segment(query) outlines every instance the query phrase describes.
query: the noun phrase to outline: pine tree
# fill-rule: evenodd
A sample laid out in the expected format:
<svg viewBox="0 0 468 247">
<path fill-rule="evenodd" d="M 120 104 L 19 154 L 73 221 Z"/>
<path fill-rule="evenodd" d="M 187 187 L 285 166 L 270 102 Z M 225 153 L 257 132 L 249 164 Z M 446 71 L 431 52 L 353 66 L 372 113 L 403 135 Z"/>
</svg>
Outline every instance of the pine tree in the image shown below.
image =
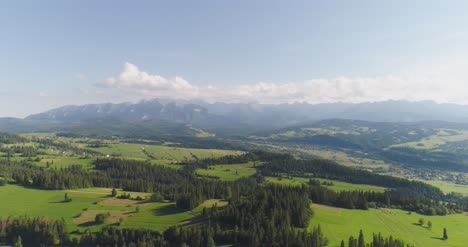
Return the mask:
<svg viewBox="0 0 468 247">
<path fill-rule="evenodd" d="M 231 187 L 227 187 L 226 192 L 226 199 L 229 199 L 227 200 L 231 199 L 232 195 L 232 192 Z"/>
<path fill-rule="evenodd" d="M 427 224 L 428 228 L 428 229 L 432 229 L 432 222 L 430 221 L 429 220 Z"/>
<path fill-rule="evenodd" d="M 64 202 L 71 202 L 72 200 L 68 195 L 68 193 L 65 193 L 64 198 Z"/>
<path fill-rule="evenodd" d="M 425 219 L 421 218 L 419 219 L 419 223 L 422 227 L 423 226 L 425 221 L 423 220 Z"/>
<path fill-rule="evenodd" d="M 355 240 L 353 236 L 350 236 L 348 243 L 348 247 L 356 247 L 355 244 Z"/>
<path fill-rule="evenodd" d="M 15 242 L 14 246 L 17 247 L 23 247 L 21 235 L 20 237 L 19 235 Z"/>
<path fill-rule="evenodd" d="M 206 232 L 205 246 L 208 247 L 215 247 L 216 245 L 211 232 L 209 231 Z"/>
<path fill-rule="evenodd" d="M 344 240 L 342 240 L 340 246 L 341 247 L 345 247 L 345 243 Z"/>
<path fill-rule="evenodd" d="M 358 243 L 358 247 L 364 247 L 365 245 L 364 237 L 362 229 L 361 231 L 360 229 Z"/>
<path fill-rule="evenodd" d="M 117 192 L 115 188 L 113 188 L 111 194 L 112 197 L 116 197 L 117 196 Z"/>
<path fill-rule="evenodd" d="M 446 240 L 448 239 L 447 229 L 445 227 L 443 230 L 443 239 Z"/>
</svg>

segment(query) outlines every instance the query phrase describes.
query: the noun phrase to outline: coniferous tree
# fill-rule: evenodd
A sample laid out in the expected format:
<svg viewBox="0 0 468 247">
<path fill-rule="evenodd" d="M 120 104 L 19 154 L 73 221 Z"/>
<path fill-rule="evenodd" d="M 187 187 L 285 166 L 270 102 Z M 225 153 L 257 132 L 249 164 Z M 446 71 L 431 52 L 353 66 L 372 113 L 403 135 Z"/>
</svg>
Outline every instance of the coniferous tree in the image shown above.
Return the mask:
<svg viewBox="0 0 468 247">
<path fill-rule="evenodd" d="M 349 240 L 348 241 L 348 247 L 356 247 L 355 242 L 355 240 L 353 236 L 350 236 Z"/>
<path fill-rule="evenodd" d="M 71 202 L 72 200 L 68 195 L 68 193 L 65 193 L 64 196 L 64 202 Z"/>
<path fill-rule="evenodd" d="M 365 242 L 363 233 L 362 228 L 359 233 L 358 243 L 358 247 L 363 247 L 365 246 Z"/>
<path fill-rule="evenodd" d="M 419 222 L 419 225 L 423 226 L 425 221 L 424 220 L 423 218 L 420 218 L 418 222 Z"/>
<path fill-rule="evenodd" d="M 117 195 L 117 190 L 114 188 L 113 187 L 111 194 L 112 197 L 116 197 Z"/>
<path fill-rule="evenodd" d="M 14 246 L 17 247 L 23 247 L 21 235 L 20 237 L 19 235 L 15 242 Z"/>
</svg>

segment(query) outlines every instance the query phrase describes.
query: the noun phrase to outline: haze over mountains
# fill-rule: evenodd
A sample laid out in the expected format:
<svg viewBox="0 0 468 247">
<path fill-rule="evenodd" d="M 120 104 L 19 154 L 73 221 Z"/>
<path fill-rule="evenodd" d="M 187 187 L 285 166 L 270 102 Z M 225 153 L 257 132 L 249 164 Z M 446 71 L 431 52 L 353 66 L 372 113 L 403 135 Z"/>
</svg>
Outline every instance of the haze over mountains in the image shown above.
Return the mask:
<svg viewBox="0 0 468 247">
<path fill-rule="evenodd" d="M 439 104 L 429 101 L 414 102 L 402 101 L 388 101 L 373 103 L 362 103 L 358 104 L 344 103 L 318 104 L 314 105 L 304 103 L 272 105 L 253 103 L 209 103 L 202 101 L 185 101 L 177 100 L 171 101 L 154 99 L 131 103 L 118 103 L 92 104 L 76 106 L 65 106 L 29 116 L 23 119 L 13 118 L 0 118 L 0 131 L 21 132 L 57 131 L 69 129 L 80 123 L 80 129 L 84 126 L 99 123 L 100 128 L 118 123 L 140 123 L 146 123 L 148 129 L 156 129 L 161 126 L 169 127 L 172 123 L 177 127 L 188 125 L 203 129 L 213 133 L 228 133 L 245 134 L 265 129 L 273 129 L 306 124 L 325 119 L 349 119 L 376 122 L 403 122 L 438 121 L 462 123 L 468 123 L 468 106 L 452 104 Z"/>
<path fill-rule="evenodd" d="M 124 120 L 166 120 L 205 125 L 205 121 L 226 120 L 246 124 L 255 124 L 279 127 L 311 121 L 334 118 L 351 119 L 384 122 L 407 122 L 437 120 L 452 122 L 468 122 L 468 106 L 452 104 L 439 104 L 429 101 L 414 102 L 402 101 L 386 101 L 382 102 L 353 104 L 349 103 L 314 104 L 283 104 L 275 105 L 252 103 L 209 103 L 201 101 L 167 101 L 154 99 L 152 100 L 144 100 L 137 103 L 103 104 L 92 104 L 77 106 L 66 106 L 50 110 L 42 113 L 30 115 L 25 119 L 32 120 L 63 121 L 78 121 L 99 118 L 114 118 Z"/>
</svg>

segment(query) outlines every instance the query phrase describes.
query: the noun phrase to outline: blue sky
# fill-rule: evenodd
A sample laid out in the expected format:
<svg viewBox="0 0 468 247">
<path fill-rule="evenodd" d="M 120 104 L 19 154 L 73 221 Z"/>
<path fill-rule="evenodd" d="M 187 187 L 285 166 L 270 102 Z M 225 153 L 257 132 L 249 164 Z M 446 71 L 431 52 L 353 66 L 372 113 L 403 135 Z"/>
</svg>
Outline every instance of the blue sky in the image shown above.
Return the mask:
<svg viewBox="0 0 468 247">
<path fill-rule="evenodd" d="M 347 102 L 377 101 L 390 99 L 429 100 L 466 104 L 468 99 L 462 92 L 468 88 L 465 84 L 468 49 L 467 4 L 461 1 L 219 1 L 0 1 L 0 116 L 20 117 L 54 107 L 69 104 L 134 101 L 145 98 L 160 97 L 194 99 L 199 98 L 211 101 L 257 101 L 265 103 L 282 103 L 303 102 L 318 103 L 342 101 Z"/>
</svg>

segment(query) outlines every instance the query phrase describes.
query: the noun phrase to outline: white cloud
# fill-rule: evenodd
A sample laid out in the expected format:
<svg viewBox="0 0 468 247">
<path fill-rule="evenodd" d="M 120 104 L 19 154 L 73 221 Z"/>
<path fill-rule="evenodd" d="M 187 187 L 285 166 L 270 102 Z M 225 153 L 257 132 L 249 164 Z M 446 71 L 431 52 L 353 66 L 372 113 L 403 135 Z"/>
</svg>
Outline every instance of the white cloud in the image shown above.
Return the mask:
<svg viewBox="0 0 468 247">
<path fill-rule="evenodd" d="M 42 91 L 38 93 L 39 97 L 48 97 L 49 96 L 47 92 L 46 91 Z"/>
<path fill-rule="evenodd" d="M 85 74 L 79 73 L 74 76 L 80 81 L 88 81 L 88 78 Z"/>
<path fill-rule="evenodd" d="M 193 85 L 181 77 L 167 78 L 142 71 L 136 66 L 127 62 L 119 76 L 110 78 L 99 85 L 133 93 L 145 97 L 175 98 L 188 99 L 202 99 L 207 101 L 238 102 L 246 102 L 257 101 L 263 103 L 287 103 L 300 102 L 317 103 L 350 102 L 354 103 L 393 100 L 408 100 L 412 101 L 429 100 L 440 102 L 460 103 L 464 104 L 468 103 L 468 84 L 464 82 L 468 75 L 462 62 L 459 66 L 434 66 L 418 72 L 412 71 L 412 73 L 402 72 L 397 75 L 388 75 L 379 77 L 355 78 L 341 77 L 329 79 L 314 79 L 301 82 L 270 83 L 262 82 L 254 84 L 248 84 L 216 87 L 211 85 L 205 87 Z"/>
<path fill-rule="evenodd" d="M 194 90 L 198 89 L 192 85 L 181 77 L 176 77 L 171 79 L 167 79 L 158 75 L 152 75 L 138 69 L 138 67 L 130 63 L 125 63 L 123 70 L 117 78 L 108 78 L 102 85 L 107 87 L 135 91 L 146 95 L 165 96 L 163 95 L 170 96 L 174 93 L 179 96 L 188 97 L 192 97 Z"/>
</svg>

